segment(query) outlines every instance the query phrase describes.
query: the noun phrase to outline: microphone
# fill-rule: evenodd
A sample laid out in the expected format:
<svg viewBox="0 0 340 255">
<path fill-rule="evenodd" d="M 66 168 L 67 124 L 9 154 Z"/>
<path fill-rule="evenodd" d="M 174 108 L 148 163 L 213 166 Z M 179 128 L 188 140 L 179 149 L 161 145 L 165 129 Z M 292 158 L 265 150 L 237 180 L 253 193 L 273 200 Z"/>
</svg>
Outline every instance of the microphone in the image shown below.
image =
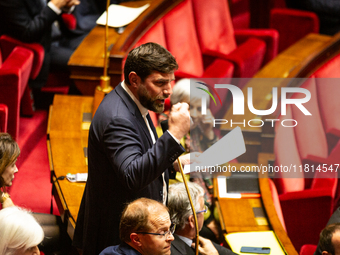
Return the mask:
<svg viewBox="0 0 340 255">
<path fill-rule="evenodd" d="M 169 128 L 168 124 L 168 120 L 165 120 L 160 123 L 161 125 L 161 127 L 164 134 L 168 129 Z"/>
</svg>

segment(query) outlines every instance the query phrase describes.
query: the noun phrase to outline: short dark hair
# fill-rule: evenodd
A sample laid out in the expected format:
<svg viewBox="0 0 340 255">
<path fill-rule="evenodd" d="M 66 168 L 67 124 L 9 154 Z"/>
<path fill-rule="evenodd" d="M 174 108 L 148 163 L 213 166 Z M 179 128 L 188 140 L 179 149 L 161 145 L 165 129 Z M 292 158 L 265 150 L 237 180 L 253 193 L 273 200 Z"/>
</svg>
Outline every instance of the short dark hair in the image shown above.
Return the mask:
<svg viewBox="0 0 340 255">
<path fill-rule="evenodd" d="M 163 73 L 170 73 L 178 69 L 178 65 L 173 55 L 166 49 L 162 46 L 158 44 L 150 42 L 150 43 L 143 44 L 138 47 L 131 50 L 128 55 L 124 67 L 124 78 L 126 83 L 130 86 L 129 76 L 130 72 L 134 71 L 141 79 L 143 81 L 153 72 L 155 71 Z"/>
<path fill-rule="evenodd" d="M 340 231 L 340 223 L 333 223 L 335 224 L 331 224 L 326 227 L 321 231 L 320 236 L 319 244 L 321 251 L 327 251 L 328 253 L 335 254 L 335 250 L 332 241 L 333 234 L 337 231 Z"/>
<path fill-rule="evenodd" d="M 128 204 L 123 211 L 121 218 L 120 225 L 120 237 L 121 241 L 125 242 L 129 242 L 131 241 L 130 237 L 131 233 L 142 232 L 148 232 L 150 228 L 149 223 L 149 218 L 150 212 L 155 212 L 155 211 L 159 212 L 159 210 L 163 208 L 164 210 L 168 212 L 168 208 L 163 204 L 155 200 L 150 199 L 146 198 L 140 198 Z"/>
</svg>

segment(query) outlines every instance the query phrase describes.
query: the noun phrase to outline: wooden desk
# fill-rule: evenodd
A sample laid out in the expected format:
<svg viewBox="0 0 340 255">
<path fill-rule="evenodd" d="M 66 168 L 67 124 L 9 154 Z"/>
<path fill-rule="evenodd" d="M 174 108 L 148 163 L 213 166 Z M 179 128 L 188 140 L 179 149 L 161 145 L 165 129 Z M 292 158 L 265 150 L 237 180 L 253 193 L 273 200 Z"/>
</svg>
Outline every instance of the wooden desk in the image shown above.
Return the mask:
<svg viewBox="0 0 340 255">
<path fill-rule="evenodd" d="M 277 215 L 271 195 L 271 192 L 267 176 L 259 174 L 260 175 L 258 179 L 259 183 L 261 198 L 243 198 L 239 199 L 231 198 L 220 198 L 218 190 L 218 185 L 216 179 L 214 179 L 214 192 L 216 200 L 216 205 L 219 211 L 221 227 L 225 235 L 234 232 L 241 232 L 260 231 L 273 230 L 282 245 L 283 250 L 290 255 L 298 255 L 286 232 L 282 226 L 280 221 Z"/>
<path fill-rule="evenodd" d="M 122 5 L 133 7 L 138 7 L 150 2 L 149 8 L 142 13 L 138 18 L 127 26 L 122 34 L 118 34 L 114 28 L 109 28 L 109 36 L 108 40 L 109 46 L 109 57 L 108 74 L 111 78 L 111 86 L 114 88 L 122 79 L 122 63 L 124 58 L 136 43 L 144 34 L 153 25 L 170 10 L 183 0 L 144 0 L 142 1 L 135 1 L 122 3 Z M 104 48 L 105 26 L 96 26 L 81 43 L 71 57 L 68 63 L 71 73 L 70 77 L 74 80 L 75 84 L 83 95 L 93 95 L 96 87 L 100 82 L 100 78 L 103 74 L 104 60 Z"/>
<path fill-rule="evenodd" d="M 92 106 L 93 98 L 84 96 L 69 96 L 55 95 L 53 104 L 50 108 L 47 133 L 49 137 L 47 141 L 51 173 L 51 177 L 53 184 L 53 194 L 56 199 L 59 211 L 65 224 L 67 224 L 67 229 L 71 238 L 73 238 L 74 230 L 81 201 L 85 186 L 85 183 L 71 183 L 66 178 L 62 180 L 56 179 L 62 176 L 66 176 L 67 173 L 75 174 L 78 173 L 87 173 L 87 155 L 88 133 L 89 122 L 92 115 Z"/>
<path fill-rule="evenodd" d="M 302 39 L 279 55 L 256 74 L 245 86 L 243 90 L 245 101 L 247 98 L 247 91 L 248 87 L 253 87 L 253 104 L 255 109 L 262 110 L 270 108 L 272 101 L 272 87 L 278 87 L 278 95 L 280 98 L 280 88 L 290 86 L 299 86 L 299 83 L 293 83 L 298 80 L 293 78 L 309 77 L 312 72 L 323 64 L 329 59 L 340 51 L 340 33 L 333 37 L 317 34 L 310 34 Z M 257 156 L 259 152 L 273 152 L 273 144 L 274 132 L 270 122 L 261 127 L 253 127 L 238 125 L 234 125 L 230 128 L 230 124 L 221 125 L 221 133 L 226 134 L 237 126 L 240 126 L 244 135 L 247 149 L 247 153 L 238 158 L 239 162 L 248 162 L 257 163 Z M 261 118 L 250 112 L 246 106 L 244 115 L 233 115 L 233 108 L 232 104 L 225 114 L 224 119 L 229 120 L 233 119 L 233 122 L 241 122 Z M 265 118 L 274 119 L 277 117 L 278 111 L 271 116 L 265 116 Z"/>
</svg>

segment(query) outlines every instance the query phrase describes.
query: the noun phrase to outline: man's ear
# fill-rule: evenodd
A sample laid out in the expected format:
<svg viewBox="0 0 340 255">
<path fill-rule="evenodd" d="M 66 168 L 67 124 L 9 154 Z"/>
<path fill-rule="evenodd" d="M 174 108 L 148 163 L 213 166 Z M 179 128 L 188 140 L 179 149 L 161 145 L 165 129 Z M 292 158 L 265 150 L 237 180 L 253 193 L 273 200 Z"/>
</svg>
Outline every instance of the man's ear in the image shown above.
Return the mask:
<svg viewBox="0 0 340 255">
<path fill-rule="evenodd" d="M 328 251 L 322 251 L 322 255 L 331 255 L 333 254 L 326 252 Z"/>
<path fill-rule="evenodd" d="M 195 216 L 191 215 L 188 217 L 188 221 L 189 223 L 191 228 L 195 228 L 195 222 L 194 217 Z"/>
<path fill-rule="evenodd" d="M 133 88 L 137 88 L 140 83 L 141 79 L 140 78 L 136 73 L 136 72 L 133 71 L 129 73 L 129 79 L 130 83 Z"/>
<path fill-rule="evenodd" d="M 130 236 L 131 243 L 135 244 L 134 245 L 139 247 L 142 246 L 141 239 L 140 239 L 138 234 L 134 233 L 131 233 Z"/>
</svg>

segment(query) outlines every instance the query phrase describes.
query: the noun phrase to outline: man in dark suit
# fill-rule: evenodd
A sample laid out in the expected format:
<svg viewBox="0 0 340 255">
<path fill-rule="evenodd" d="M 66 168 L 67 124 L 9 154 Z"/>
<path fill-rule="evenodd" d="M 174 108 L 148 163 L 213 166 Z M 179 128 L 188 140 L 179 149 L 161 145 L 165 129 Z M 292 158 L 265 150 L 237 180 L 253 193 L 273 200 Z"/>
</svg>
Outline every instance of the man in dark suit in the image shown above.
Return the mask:
<svg viewBox="0 0 340 255">
<path fill-rule="evenodd" d="M 195 223 L 190 204 L 185 188 L 184 183 L 177 183 L 170 185 L 169 190 L 168 206 L 170 213 L 171 221 L 176 225 L 175 236 L 174 234 L 175 239 L 171 244 L 171 255 L 195 255 L 195 242 L 196 234 Z M 204 191 L 202 187 L 196 183 L 188 182 L 188 187 L 197 216 L 198 226 L 199 231 L 202 229 L 204 221 L 204 213 L 207 212 L 207 208 L 204 204 Z M 199 253 L 202 255 L 230 255 L 235 254 L 230 250 L 211 241 L 202 237 L 199 237 Z"/>
<path fill-rule="evenodd" d="M 158 140 L 155 129 L 149 116 L 148 111 L 162 112 L 164 108 L 164 101 L 172 92 L 171 83 L 174 79 L 174 72 L 178 66 L 174 57 L 163 47 L 154 43 L 147 43 L 134 49 L 128 54 L 124 68 L 124 81 L 105 97 L 99 106 L 92 121 L 89 133 L 88 150 L 88 178 L 78 216 L 73 242 L 76 247 L 83 249 L 83 254 L 97 254 L 107 247 L 120 243 L 118 229 L 121 213 L 126 203 L 141 197 L 149 198 L 166 203 L 169 174 L 168 169 L 172 168 L 174 161 L 185 151 L 178 141 L 190 130 L 190 119 L 187 103 L 180 103 L 173 106 L 172 112 L 169 117 L 169 129 Z"/>
<path fill-rule="evenodd" d="M 122 214 L 119 231 L 122 242 L 120 245 L 112 246 L 106 248 L 99 254 L 102 255 L 170 255 L 170 251 L 171 243 L 174 239 L 173 235 L 174 231 L 174 227 L 171 223 L 168 209 L 165 205 L 157 201 L 145 198 L 140 198 L 127 205 Z"/>
</svg>

